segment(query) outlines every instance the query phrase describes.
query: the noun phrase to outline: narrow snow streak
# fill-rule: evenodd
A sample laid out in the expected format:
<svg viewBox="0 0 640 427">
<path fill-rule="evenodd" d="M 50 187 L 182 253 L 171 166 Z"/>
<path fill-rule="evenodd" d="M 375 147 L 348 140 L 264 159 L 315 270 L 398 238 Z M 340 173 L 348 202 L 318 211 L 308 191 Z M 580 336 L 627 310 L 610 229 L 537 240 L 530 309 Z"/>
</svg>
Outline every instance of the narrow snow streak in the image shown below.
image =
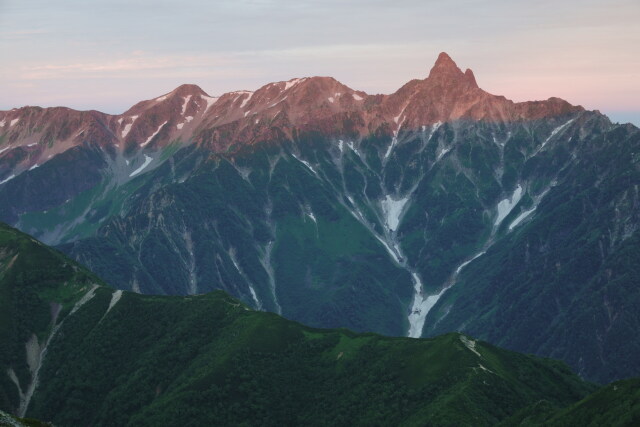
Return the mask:
<svg viewBox="0 0 640 427">
<path fill-rule="evenodd" d="M 169 122 L 167 121 L 163 122 L 158 128 L 145 142 L 141 144 L 141 147 L 143 147 L 150 143 L 153 138 L 159 133 L 163 126 L 167 124 Z"/>
<path fill-rule="evenodd" d="M 11 148 L 12 147 L 7 146 L 7 147 L 0 149 L 0 154 L 7 150 Z"/>
<path fill-rule="evenodd" d="M 11 179 L 15 178 L 15 175 L 13 174 L 11 175 L 5 179 L 1 181 L 0 180 L 0 185 L 5 183 L 11 180 Z"/>
<path fill-rule="evenodd" d="M 444 148 L 438 155 L 436 161 L 439 161 L 445 155 L 449 152 L 451 148 Z"/>
<path fill-rule="evenodd" d="M 191 99 L 192 95 L 188 95 L 185 99 L 184 97 L 184 102 L 182 106 L 181 115 L 184 116 L 188 104 Z"/>
<path fill-rule="evenodd" d="M 141 172 L 152 162 L 153 158 L 145 154 L 144 157 L 145 157 L 145 161 L 144 162 L 139 168 L 132 172 L 129 176 L 132 177 L 140 173 Z"/>
<path fill-rule="evenodd" d="M 543 149 L 550 140 L 557 134 L 564 129 L 575 120 L 575 118 L 569 120 L 565 123 L 555 128 L 538 149 L 536 153 Z"/>
<path fill-rule="evenodd" d="M 268 275 L 269 283 L 273 298 L 276 309 L 276 314 L 282 314 L 282 309 L 278 302 L 276 291 L 275 273 L 271 262 L 271 258 L 274 242 L 272 241 L 266 245 L 260 258 L 260 262 Z"/>
<path fill-rule="evenodd" d="M 318 176 L 317 172 L 316 172 L 310 164 L 306 161 L 298 157 L 294 154 L 292 154 L 292 156 L 307 167 L 314 175 Z"/>
<path fill-rule="evenodd" d="M 485 251 L 481 251 L 468 260 L 464 262 L 457 267 L 455 271 L 454 280 L 458 276 L 462 269 L 476 259 L 485 254 Z"/>
<path fill-rule="evenodd" d="M 395 131 L 391 143 L 388 148 L 384 156 L 384 160 L 386 160 L 390 155 L 393 149 L 397 144 L 397 131 Z"/>
<path fill-rule="evenodd" d="M 257 294 L 249 279 L 244 272 L 240 267 L 235 255 L 236 253 L 235 248 L 230 248 L 228 252 L 230 258 L 234 266 L 240 275 L 246 282 L 257 309 L 259 310 L 262 308 L 262 304 L 258 299 Z"/>
<path fill-rule="evenodd" d="M 536 208 L 535 206 L 529 210 L 523 212 L 515 218 L 509 226 L 508 228 L 510 232 L 513 228 L 514 228 L 524 220 L 537 209 Z"/>
</svg>

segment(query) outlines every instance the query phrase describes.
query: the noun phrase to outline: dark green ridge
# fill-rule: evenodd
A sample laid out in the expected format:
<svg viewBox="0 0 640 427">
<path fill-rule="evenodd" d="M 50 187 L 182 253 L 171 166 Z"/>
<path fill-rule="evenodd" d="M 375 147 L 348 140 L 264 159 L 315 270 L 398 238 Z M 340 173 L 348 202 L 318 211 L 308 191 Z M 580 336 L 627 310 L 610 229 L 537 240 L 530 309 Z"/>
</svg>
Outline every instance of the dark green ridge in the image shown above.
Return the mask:
<svg viewBox="0 0 640 427">
<path fill-rule="evenodd" d="M 72 260 L 23 233 L 0 222 L 0 408 L 13 409 L 19 406 L 18 394 L 15 385 L 7 373 L 11 369 L 25 390 L 32 377 L 27 360 L 27 350 L 25 344 L 29 341 L 42 344 L 46 342 L 53 329 L 52 318 L 59 324 L 64 321 L 76 302 L 90 289 L 96 284 L 104 286 L 102 281 Z"/>
<path fill-rule="evenodd" d="M 500 424 L 500 426 L 580 426 L 587 427 L 610 426 L 640 426 L 640 379 L 630 379 L 613 383 L 600 389 L 576 403 L 565 408 L 554 408 L 548 401 L 541 401 L 517 413 Z"/>
<path fill-rule="evenodd" d="M 97 283 L 96 278 L 63 256 L 10 227 L 0 226 L 2 245 L 0 287 L 15 293 L 17 289 L 29 289 L 37 303 L 27 311 L 46 325 L 51 301 L 62 303 L 67 314 L 47 350 L 37 388 L 26 415 L 61 425 L 302 425 L 492 425 L 543 399 L 558 407 L 568 407 L 595 389 L 570 372 L 561 362 L 513 353 L 456 333 L 429 339 L 390 338 L 374 334 L 357 334 L 344 329 L 330 330 L 306 327 L 271 313 L 254 311 L 221 291 L 195 296 L 150 296 L 124 292 L 120 300 L 108 310 L 115 291 L 102 285 L 93 290 L 95 295 L 70 315 L 68 310 Z M 15 412 L 17 387 L 3 381 L 2 411 Z M 31 326 L 18 325 L 16 318 L 26 308 L 15 299 L 4 302 L 12 314 L 8 323 L 29 333 Z M 32 268 L 38 270 L 40 263 L 47 266 L 37 281 L 8 279 L 27 275 Z M 23 390 L 30 379 L 28 369 L 21 380 Z M 42 333 L 45 340 L 47 328 L 37 324 Z M 47 273 L 58 280 L 46 280 Z"/>
</svg>

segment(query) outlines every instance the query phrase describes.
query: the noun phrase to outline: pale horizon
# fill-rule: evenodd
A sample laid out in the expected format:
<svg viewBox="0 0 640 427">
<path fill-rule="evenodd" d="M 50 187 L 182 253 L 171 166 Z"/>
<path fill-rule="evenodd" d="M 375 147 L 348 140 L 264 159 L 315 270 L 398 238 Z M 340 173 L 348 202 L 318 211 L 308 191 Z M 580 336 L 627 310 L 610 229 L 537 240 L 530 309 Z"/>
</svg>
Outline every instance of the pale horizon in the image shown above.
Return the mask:
<svg viewBox="0 0 640 427">
<path fill-rule="evenodd" d="M 187 7 L 172 1 L 62 1 L 55 4 L 37 0 L 0 0 L 0 53 L 4 60 L 0 72 L 0 111 L 28 105 L 58 106 L 120 114 L 137 102 L 162 95 L 185 83 L 194 83 L 212 96 L 235 90 L 254 90 L 270 82 L 315 75 L 331 76 L 350 87 L 370 93 L 392 93 L 409 80 L 425 78 L 441 50 L 447 52 L 462 70 L 473 69 L 480 88 L 518 102 L 558 97 L 591 110 L 599 110 L 616 122 L 640 124 L 640 56 L 636 54 L 640 39 L 640 4 L 632 0 L 615 0 L 604 5 L 594 0 L 540 1 L 533 5 L 514 4 L 504 0 L 463 0 L 446 3 L 435 1 L 354 1 L 347 4 L 333 0 L 321 1 L 258 0 L 206 2 L 194 1 Z"/>
</svg>

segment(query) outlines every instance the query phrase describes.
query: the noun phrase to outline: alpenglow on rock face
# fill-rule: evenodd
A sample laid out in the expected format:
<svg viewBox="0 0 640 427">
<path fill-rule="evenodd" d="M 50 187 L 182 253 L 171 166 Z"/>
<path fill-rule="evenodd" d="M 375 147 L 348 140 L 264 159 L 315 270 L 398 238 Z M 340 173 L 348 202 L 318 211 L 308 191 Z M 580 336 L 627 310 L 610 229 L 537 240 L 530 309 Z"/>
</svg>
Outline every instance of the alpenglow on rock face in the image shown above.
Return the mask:
<svg viewBox="0 0 640 427">
<path fill-rule="evenodd" d="M 627 339 L 639 325 L 638 255 L 640 133 L 634 126 L 613 124 L 604 116 L 558 99 L 519 103 L 480 90 L 472 71 L 461 71 L 449 56 L 442 53 L 426 79 L 410 81 L 392 95 L 371 95 L 348 88 L 330 77 L 299 78 L 266 85 L 255 91 L 240 91 L 212 97 L 190 84 L 155 99 L 141 102 L 120 116 L 32 107 L 0 112 L 0 209 L 0 219 L 62 249 L 116 287 L 143 293 L 196 294 L 222 288 L 256 309 L 272 311 L 313 326 L 336 327 L 414 337 L 461 330 L 512 349 L 561 358 L 589 379 L 603 381 L 640 374 L 640 340 Z"/>
</svg>

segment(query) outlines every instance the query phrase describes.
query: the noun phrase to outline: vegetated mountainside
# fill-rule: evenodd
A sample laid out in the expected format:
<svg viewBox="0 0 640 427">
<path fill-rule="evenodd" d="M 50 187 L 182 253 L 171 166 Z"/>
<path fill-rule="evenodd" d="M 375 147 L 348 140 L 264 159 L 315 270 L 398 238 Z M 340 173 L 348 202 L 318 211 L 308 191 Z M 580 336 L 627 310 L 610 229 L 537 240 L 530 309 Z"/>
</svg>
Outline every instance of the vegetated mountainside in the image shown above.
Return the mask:
<svg viewBox="0 0 640 427">
<path fill-rule="evenodd" d="M 224 425 L 250 423 L 265 425 L 302 424 L 321 425 L 372 424 L 491 425 L 543 399 L 559 409 L 577 401 L 596 388 L 577 377 L 563 363 L 519 354 L 455 333 L 432 339 L 389 338 L 373 334 L 358 334 L 345 330 L 325 330 L 310 328 L 269 313 L 252 310 L 221 291 L 195 296 L 150 296 L 115 290 L 94 282 L 90 273 L 64 257 L 16 230 L 0 224 L 0 251 L 13 255 L 1 258 L 0 289 L 11 298 L 1 300 L 10 314 L 2 323 L 6 331 L 0 342 L 2 349 L 13 346 L 22 339 L 23 348 L 31 349 L 39 331 L 46 341 L 34 374 L 15 370 L 19 363 L 12 359 L 9 372 L 4 368 L 0 409 L 64 425 Z M 32 295 L 33 303 L 26 307 L 15 295 Z M 37 385 L 25 400 L 22 391 L 33 380 Z M 29 276 L 30 272 L 45 268 L 51 276 Z M 39 318 L 46 327 L 27 323 L 26 317 Z M 51 307 L 61 307 L 60 314 L 51 318 Z M 31 356 L 20 352 L 28 365 Z"/>
<path fill-rule="evenodd" d="M 640 379 L 632 379 L 613 383 L 596 391 L 582 400 L 565 408 L 553 408 L 553 405 L 546 401 L 542 401 L 520 411 L 515 415 L 500 423 L 499 426 L 533 426 L 537 425 L 554 426 L 587 426 L 591 427 L 602 426 L 635 426 L 640 424 Z"/>
<path fill-rule="evenodd" d="M 19 208 L 10 194 L 30 194 L 28 202 L 54 181 L 45 181 L 57 156 L 33 170 L 13 168 L 17 175 L 0 186 L 0 196 L 9 203 L 0 217 L 50 243 L 62 243 L 61 249 L 119 288 L 145 293 L 196 294 L 222 288 L 254 308 L 268 310 L 315 327 L 343 327 L 392 335 L 426 336 L 460 330 L 515 350 L 561 358 L 587 378 L 603 382 L 640 374 L 640 339 L 635 339 L 640 305 L 637 264 L 640 133 L 634 126 L 612 124 L 606 117 L 554 98 L 538 102 L 516 103 L 480 90 L 471 71 L 463 72 L 443 53 L 425 80 L 413 80 L 391 95 L 365 95 L 324 76 L 268 84 L 254 92 L 240 91 L 212 99 L 195 86 L 183 86 L 162 97 L 140 103 L 123 115 L 100 118 L 115 140 L 105 146 L 78 138 L 75 149 L 93 153 L 105 163 L 89 190 L 71 189 L 62 205 Z M 17 110 L 0 115 L 11 143 L 0 159 L 0 166 L 24 139 L 12 136 L 29 128 Z M 40 184 L 28 186 L 24 181 L 38 171 L 44 175 Z"/>
<path fill-rule="evenodd" d="M 71 317 L 83 302 L 83 297 L 90 294 L 102 282 L 89 272 L 60 253 L 52 250 L 41 243 L 3 224 L 0 225 L 0 408 L 23 415 L 30 399 L 37 385 L 42 361 L 51 340 L 58 332 L 61 325 Z"/>
</svg>

